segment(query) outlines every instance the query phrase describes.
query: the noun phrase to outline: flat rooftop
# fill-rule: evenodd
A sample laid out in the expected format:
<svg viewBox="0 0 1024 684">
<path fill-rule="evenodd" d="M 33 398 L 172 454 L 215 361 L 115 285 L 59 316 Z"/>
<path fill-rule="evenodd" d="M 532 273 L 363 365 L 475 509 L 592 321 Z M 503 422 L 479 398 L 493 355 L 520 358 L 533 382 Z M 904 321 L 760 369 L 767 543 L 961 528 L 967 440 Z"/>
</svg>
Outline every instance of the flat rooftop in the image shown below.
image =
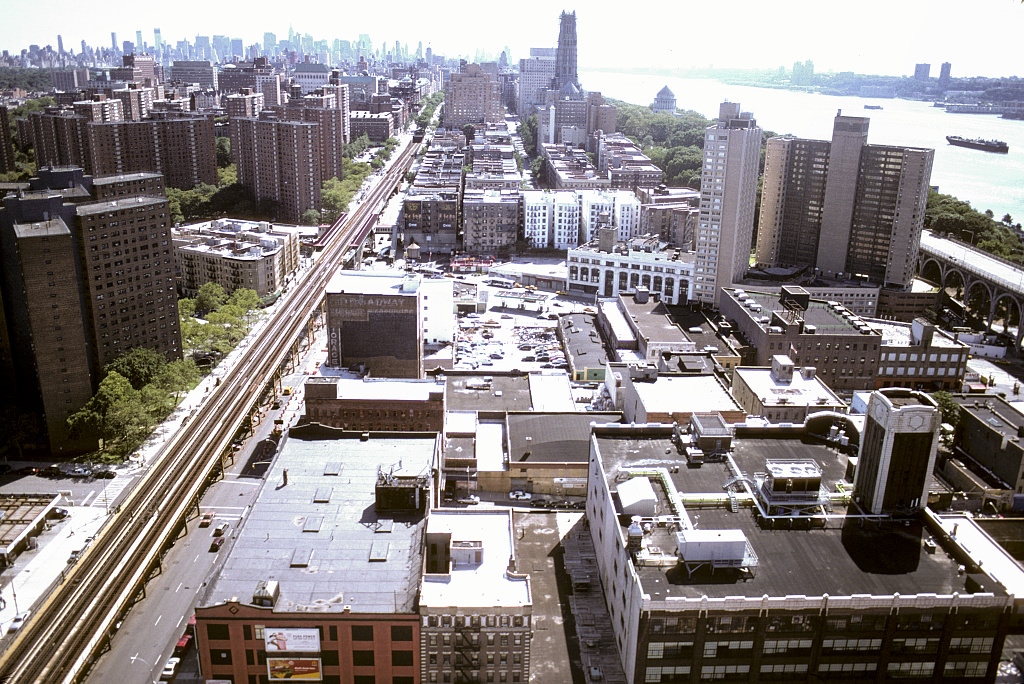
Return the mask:
<svg viewBox="0 0 1024 684">
<path fill-rule="evenodd" d="M 163 204 L 167 204 L 167 198 L 157 197 L 134 196 L 107 201 L 77 205 L 76 210 L 79 216 L 104 213 L 135 207 L 139 207 Z"/>
<path fill-rule="evenodd" d="M 913 346 L 913 340 L 911 324 L 877 319 L 866 319 L 867 324 L 873 329 L 881 333 L 882 338 L 881 343 L 888 346 Z M 959 348 L 966 346 L 962 343 L 955 341 L 944 332 L 936 328 L 932 337 L 932 347 Z"/>
<path fill-rule="evenodd" d="M 608 357 L 605 351 L 604 345 L 595 323 L 595 315 L 587 313 L 571 313 L 559 317 L 558 325 L 574 370 L 589 368 L 603 367 L 608 361 Z"/>
<path fill-rule="evenodd" d="M 236 596 L 247 602 L 261 580 L 278 580 L 281 593 L 274 612 L 312 611 L 341 612 L 349 605 L 354 613 L 414 612 L 422 563 L 422 541 L 426 518 L 418 512 L 379 512 L 374 507 L 378 468 L 400 475 L 429 476 L 434 463 L 435 437 L 416 433 L 373 433 L 363 442 L 355 432 L 338 439 L 305 439 L 294 436 L 302 431 L 294 428 L 283 443 L 265 478 L 261 492 L 235 535 L 222 569 L 207 596 L 207 604 L 220 603 Z M 283 484 L 285 468 L 289 472 L 287 485 Z"/>
<path fill-rule="evenodd" d="M 844 402 L 816 375 L 809 378 L 804 375 L 799 368 L 794 369 L 791 382 L 779 382 L 772 376 L 772 369 L 760 367 L 739 367 L 734 370 L 734 383 L 736 377 L 740 377 L 757 397 L 767 406 L 791 405 L 804 406 L 845 406 Z"/>
<path fill-rule="evenodd" d="M 606 413 L 588 412 L 584 413 L 553 414 L 533 413 L 510 413 L 507 418 L 509 437 L 511 463 L 524 462 L 563 462 L 586 463 L 589 459 L 591 423 L 612 423 L 621 421 L 621 415 L 616 412 Z"/>
<path fill-rule="evenodd" d="M 730 412 L 743 410 L 728 391 L 714 375 L 672 376 L 662 376 L 651 382 L 633 380 L 633 385 L 647 413 L 713 412 L 718 411 Z"/>
<path fill-rule="evenodd" d="M 862 334 L 858 328 L 856 323 L 862 320 L 855 315 L 847 316 L 843 314 L 849 310 L 844 307 L 838 310 L 823 300 L 811 299 L 807 309 L 799 313 L 805 324 L 815 325 L 818 334 L 844 334 L 857 335 Z M 759 313 L 749 313 L 755 319 L 759 317 L 770 317 L 773 311 L 785 311 L 784 307 L 779 303 L 779 295 L 775 293 L 766 293 L 748 290 L 743 290 L 747 296 L 761 306 L 763 310 Z M 727 295 L 733 296 L 736 290 L 730 291 L 728 288 L 724 290 Z M 766 328 L 772 323 L 764 322 L 761 327 Z"/>
<path fill-rule="evenodd" d="M 471 410 L 476 411 L 532 411 L 533 407 L 530 379 L 526 374 L 519 375 L 448 375 L 446 381 L 446 406 L 449 411 Z"/>
<path fill-rule="evenodd" d="M 432 380 L 351 378 L 314 376 L 306 379 L 306 384 L 325 385 L 334 385 L 337 390 L 337 397 L 346 400 L 358 400 L 379 401 L 383 400 L 400 401 L 427 401 L 431 394 L 444 391 L 444 386 Z"/>
<path fill-rule="evenodd" d="M 509 562 L 514 556 L 511 509 L 490 509 L 456 510 L 436 509 L 431 512 L 427 526 L 427 535 L 450 534 L 453 561 L 448 574 L 424 574 L 419 599 L 420 605 L 427 608 L 462 607 L 503 607 L 530 606 L 532 602 L 529 577 L 508 572 Z M 456 545 L 481 550 L 480 562 L 457 562 Z"/>
<path fill-rule="evenodd" d="M 652 298 L 643 303 L 637 302 L 633 296 L 625 295 L 620 295 L 618 299 L 622 304 L 627 316 L 631 318 L 640 334 L 650 342 L 657 343 L 672 343 L 682 345 L 693 345 L 692 342 L 672 320 L 669 316 L 669 312 L 665 304 Z"/>
<path fill-rule="evenodd" d="M 424 279 L 418 275 L 388 272 L 356 271 L 343 270 L 339 268 L 329 281 L 326 290 L 326 294 L 354 294 L 404 296 L 415 297 L 419 287 Z M 407 277 L 411 280 L 415 280 L 416 286 L 406 292 L 401 291 L 402 283 Z"/>
<path fill-rule="evenodd" d="M 733 441 L 732 461 L 739 473 L 734 471 L 728 460 L 689 468 L 668 434 L 642 437 L 598 435 L 595 441 L 610 491 L 619 487 L 620 474 L 631 470 L 662 471 L 662 477 L 650 477 L 657 496 L 657 515 L 679 515 L 675 502 L 681 502 L 692 527 L 706 535 L 719 532 L 725 537 L 741 532 L 759 560 L 752 573 L 739 573 L 729 568 L 699 568 L 690 576 L 679 563 L 636 565 L 644 591 L 654 600 L 741 597 L 891 595 L 968 593 L 959 561 L 943 552 L 930 552 L 929 543 L 942 543 L 920 520 L 874 520 L 856 517 L 837 498 L 827 528 L 799 529 L 778 521 L 773 528 L 760 526 L 751 507 L 739 506 L 733 513 L 727 503 L 712 505 L 725 494 L 724 485 L 739 474 L 752 478 L 766 471 L 768 460 L 783 464 L 812 462 L 821 473 L 822 490 L 835 494 L 853 487 L 845 478 L 848 456 L 812 439 L 788 435 L 772 427 L 764 430 L 742 430 Z M 645 536 L 644 545 L 652 544 L 663 553 L 675 555 L 675 528 L 658 526 Z M 620 514 L 623 539 L 630 521 Z"/>
</svg>

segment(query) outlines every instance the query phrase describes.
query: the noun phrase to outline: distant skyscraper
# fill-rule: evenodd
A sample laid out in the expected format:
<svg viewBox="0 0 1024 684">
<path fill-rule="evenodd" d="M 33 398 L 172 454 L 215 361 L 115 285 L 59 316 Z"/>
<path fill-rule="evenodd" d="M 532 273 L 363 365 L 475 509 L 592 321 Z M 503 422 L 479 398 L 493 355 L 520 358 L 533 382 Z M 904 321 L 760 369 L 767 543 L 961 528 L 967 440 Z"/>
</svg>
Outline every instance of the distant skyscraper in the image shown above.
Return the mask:
<svg viewBox="0 0 1024 684">
<path fill-rule="evenodd" d="M 144 45 L 141 30 L 137 30 L 136 33 L 135 52 L 141 54 L 144 50 Z"/>
<path fill-rule="evenodd" d="M 162 52 L 162 44 L 161 32 L 159 28 L 154 28 L 154 43 L 155 49 L 158 54 Z"/>
<path fill-rule="evenodd" d="M 117 47 L 117 41 L 116 32 L 111 32 L 111 46 L 113 51 L 116 52 L 118 48 Z"/>
<path fill-rule="evenodd" d="M 577 91 L 582 90 L 578 80 L 577 65 L 577 37 L 575 12 L 567 13 L 563 11 L 560 17 L 560 26 L 556 56 L 555 77 L 554 88 L 560 91 L 569 85 Z"/>
<path fill-rule="evenodd" d="M 276 34 L 269 32 L 265 32 L 263 38 L 263 47 L 266 55 L 272 55 L 276 49 L 277 45 L 277 41 Z"/>
<path fill-rule="evenodd" d="M 930 64 L 926 63 L 920 63 L 915 65 L 914 79 L 920 81 L 927 81 L 930 76 Z"/>
<path fill-rule="evenodd" d="M 63 55 L 64 51 L 62 35 L 58 34 L 57 38 L 58 50 L 58 55 Z"/>
<path fill-rule="evenodd" d="M 701 181 L 699 228 L 695 237 L 696 265 L 696 279 L 695 296 L 698 301 L 717 306 L 721 287 L 729 286 L 735 280 L 743 276 L 748 266 L 755 219 L 755 204 L 760 162 L 761 131 L 751 113 L 741 112 L 739 103 L 721 103 L 718 121 L 706 129 L 704 144 L 704 164 Z"/>
</svg>

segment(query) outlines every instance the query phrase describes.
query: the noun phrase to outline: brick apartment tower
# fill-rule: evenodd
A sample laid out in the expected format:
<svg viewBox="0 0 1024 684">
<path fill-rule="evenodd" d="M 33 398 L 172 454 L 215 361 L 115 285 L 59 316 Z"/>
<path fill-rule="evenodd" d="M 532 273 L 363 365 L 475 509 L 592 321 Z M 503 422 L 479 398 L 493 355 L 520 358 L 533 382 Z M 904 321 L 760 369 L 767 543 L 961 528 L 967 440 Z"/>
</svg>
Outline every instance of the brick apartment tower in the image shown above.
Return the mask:
<svg viewBox="0 0 1024 684">
<path fill-rule="evenodd" d="M 317 124 L 297 121 L 281 121 L 270 113 L 264 111 L 259 118 L 232 119 L 232 157 L 237 166 L 239 182 L 248 188 L 255 201 L 272 201 L 278 204 L 277 220 L 298 223 L 303 213 L 309 209 L 319 210 L 323 177 L 319 152 L 319 133 Z"/>
<path fill-rule="evenodd" d="M 869 118 L 836 115 L 831 142 L 787 137 L 768 140 L 757 246 L 757 262 L 769 266 L 806 266 L 818 269 L 827 276 L 855 275 L 885 287 L 904 289 L 911 282 L 923 224 L 934 153 L 931 149 L 867 144 Z"/>
<path fill-rule="evenodd" d="M 9 112 L 7 107 L 0 106 L 0 174 L 16 170 L 13 142 L 10 130 Z"/>
<path fill-rule="evenodd" d="M 42 169 L 29 191 L 6 197 L 0 213 L 0 252 L 3 304 L 15 376 L 15 389 L 21 406 L 37 410 L 44 419 L 50 449 L 54 455 L 70 455 L 88 446 L 68 440 L 66 418 L 83 406 L 97 388 L 102 367 L 134 346 L 154 349 L 170 360 L 182 358 L 167 201 L 161 183 L 155 183 L 151 174 L 135 179 L 91 179 L 78 168 Z M 123 194 L 143 190 L 152 196 Z"/>
<path fill-rule="evenodd" d="M 699 224 L 695 237 L 696 269 L 695 297 L 699 302 L 717 307 L 721 288 L 729 286 L 734 280 L 743 276 L 748 266 L 754 226 L 757 179 L 759 174 L 761 131 L 751 113 L 741 112 L 739 103 L 721 103 L 718 121 L 706 129 L 704 144 L 704 168 L 702 173 Z"/>
</svg>

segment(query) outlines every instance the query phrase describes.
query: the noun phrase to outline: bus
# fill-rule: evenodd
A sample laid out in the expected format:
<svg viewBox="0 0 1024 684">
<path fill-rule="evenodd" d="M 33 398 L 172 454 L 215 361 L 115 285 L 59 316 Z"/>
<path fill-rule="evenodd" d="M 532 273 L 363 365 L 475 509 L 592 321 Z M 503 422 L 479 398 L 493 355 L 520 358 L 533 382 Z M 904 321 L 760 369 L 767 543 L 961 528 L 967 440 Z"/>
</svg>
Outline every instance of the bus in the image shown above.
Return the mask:
<svg viewBox="0 0 1024 684">
<path fill-rule="evenodd" d="M 513 289 L 515 282 L 511 279 L 493 276 L 484 281 L 489 285 L 507 289 Z"/>
</svg>

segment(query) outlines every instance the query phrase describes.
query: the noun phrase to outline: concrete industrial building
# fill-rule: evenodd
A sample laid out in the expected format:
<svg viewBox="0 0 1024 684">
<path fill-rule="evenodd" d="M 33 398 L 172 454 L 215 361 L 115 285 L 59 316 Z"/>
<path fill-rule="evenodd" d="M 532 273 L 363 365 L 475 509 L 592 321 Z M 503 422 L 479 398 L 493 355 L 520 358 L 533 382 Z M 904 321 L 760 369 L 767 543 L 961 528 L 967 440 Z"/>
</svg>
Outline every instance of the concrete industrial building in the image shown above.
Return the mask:
<svg viewBox="0 0 1024 684">
<path fill-rule="evenodd" d="M 812 268 L 828 277 L 863 279 L 884 287 L 906 290 L 914 277 L 934 154 L 932 149 L 867 144 L 869 119 L 839 114 L 835 117 L 832 142 L 783 137 L 768 140 L 757 248 L 757 262 L 769 266 Z"/>
<path fill-rule="evenodd" d="M 207 60 L 175 60 L 171 65 L 170 69 L 169 80 L 189 84 L 196 84 L 205 89 L 219 90 L 218 83 L 218 68 Z"/>
<path fill-rule="evenodd" d="M 760 162 L 761 131 L 751 113 L 741 112 L 739 103 L 721 103 L 718 121 L 706 129 L 704 144 L 704 164 L 702 172 L 699 226 L 695 237 L 696 269 L 695 298 L 702 303 L 718 307 L 722 288 L 730 286 L 734 280 L 742 277 L 747 270 L 755 216 L 754 211 Z"/>
<path fill-rule="evenodd" d="M 395 276 L 385 273 L 338 271 L 327 284 L 326 295 L 328 345 L 328 365 L 334 368 L 364 367 L 371 377 L 408 378 L 423 378 L 423 343 L 444 344 L 453 342 L 455 331 L 453 283 L 450 279 L 429 279 L 413 274 Z"/>
<path fill-rule="evenodd" d="M 601 582 L 620 661 L 628 684 L 659 681 L 890 681 L 915 676 L 943 682 L 992 681 L 1017 607 L 1015 597 L 1024 575 L 1010 557 L 964 516 L 940 516 L 918 506 L 908 517 L 866 516 L 849 502 L 848 456 L 791 428 L 730 427 L 700 419 L 676 426 L 594 425 L 586 512 Z M 913 463 L 917 483 L 928 459 Z"/>
</svg>

